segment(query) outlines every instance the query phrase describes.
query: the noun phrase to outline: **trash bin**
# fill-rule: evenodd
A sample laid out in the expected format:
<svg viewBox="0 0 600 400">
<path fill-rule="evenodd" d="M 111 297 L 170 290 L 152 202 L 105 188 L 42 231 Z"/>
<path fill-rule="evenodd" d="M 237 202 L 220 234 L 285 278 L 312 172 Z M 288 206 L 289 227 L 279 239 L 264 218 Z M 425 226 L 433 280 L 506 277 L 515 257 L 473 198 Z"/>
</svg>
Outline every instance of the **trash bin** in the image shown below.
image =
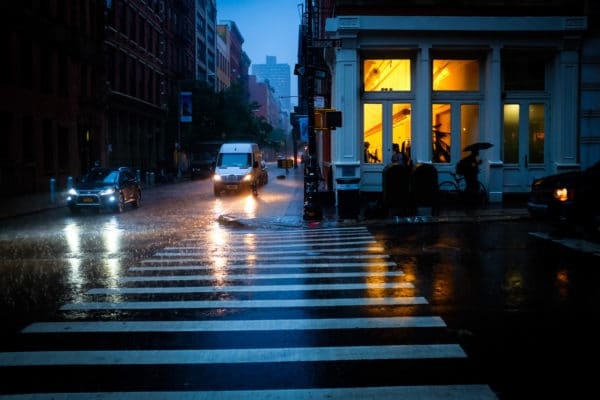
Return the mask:
<svg viewBox="0 0 600 400">
<path fill-rule="evenodd" d="M 360 196 L 359 192 L 360 188 L 360 178 L 336 178 L 337 185 L 338 217 L 341 219 L 357 219 L 360 212 Z"/>
<path fill-rule="evenodd" d="M 432 215 L 439 215 L 439 201 L 438 174 L 436 168 L 431 164 L 419 164 L 411 174 L 410 179 L 410 190 L 414 208 L 423 207 L 431 207 L 432 211 Z"/>
<path fill-rule="evenodd" d="M 382 175 L 382 196 L 383 204 L 386 210 L 392 210 L 393 213 L 403 215 L 408 214 L 410 207 L 410 195 L 409 188 L 411 169 L 396 163 L 392 163 L 383 168 Z"/>
</svg>

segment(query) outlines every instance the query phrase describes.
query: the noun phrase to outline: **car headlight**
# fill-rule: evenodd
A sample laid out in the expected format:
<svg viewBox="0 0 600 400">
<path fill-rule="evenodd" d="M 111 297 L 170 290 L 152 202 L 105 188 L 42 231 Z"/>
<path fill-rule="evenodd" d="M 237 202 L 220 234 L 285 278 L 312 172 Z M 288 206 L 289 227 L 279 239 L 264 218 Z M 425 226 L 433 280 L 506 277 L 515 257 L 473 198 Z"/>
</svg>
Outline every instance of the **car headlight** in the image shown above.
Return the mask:
<svg viewBox="0 0 600 400">
<path fill-rule="evenodd" d="M 110 195 L 115 193 L 115 192 L 114 188 L 108 188 L 100 192 L 100 195 L 105 196 Z"/>
<path fill-rule="evenodd" d="M 213 176 L 213 180 L 216 181 L 221 181 L 222 179 L 222 177 L 218 174 L 215 173 Z"/>
<path fill-rule="evenodd" d="M 552 193 L 553 197 L 560 202 L 567 202 L 565 201 L 573 200 L 574 196 L 574 190 L 566 187 L 558 187 L 560 188 L 555 188 Z"/>
<path fill-rule="evenodd" d="M 252 174 L 248 174 L 244 176 L 243 181 L 248 182 L 252 180 Z"/>
<path fill-rule="evenodd" d="M 73 188 L 72 188 L 68 190 L 68 194 L 73 196 L 77 196 L 78 194 L 77 190 Z"/>
</svg>

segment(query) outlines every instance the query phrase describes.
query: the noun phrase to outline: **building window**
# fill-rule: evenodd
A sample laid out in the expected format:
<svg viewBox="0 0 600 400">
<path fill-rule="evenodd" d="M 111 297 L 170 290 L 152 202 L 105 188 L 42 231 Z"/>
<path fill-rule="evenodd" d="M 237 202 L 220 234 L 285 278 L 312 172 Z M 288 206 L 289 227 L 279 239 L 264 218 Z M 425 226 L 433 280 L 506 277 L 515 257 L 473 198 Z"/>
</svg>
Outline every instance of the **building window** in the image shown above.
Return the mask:
<svg viewBox="0 0 600 400">
<path fill-rule="evenodd" d="M 49 120 L 44 120 L 42 125 L 43 125 L 42 133 L 43 153 L 43 167 L 45 172 L 49 174 L 54 171 L 54 165 L 55 161 L 54 156 L 54 137 L 52 127 L 52 122 Z"/>
<path fill-rule="evenodd" d="M 58 140 L 58 147 L 57 151 L 58 155 L 58 166 L 61 171 L 67 171 L 69 166 L 69 131 L 67 127 L 60 126 L 57 128 Z"/>
<path fill-rule="evenodd" d="M 363 63 L 363 81 L 364 91 L 411 91 L 411 64 L 410 59 L 366 59 Z"/>
<path fill-rule="evenodd" d="M 480 124 L 479 111 L 479 104 L 460 104 L 460 117 L 461 125 L 460 130 L 461 158 L 468 156 L 471 152 L 464 152 L 463 149 L 467 146 L 480 141 L 480 132 L 479 128 Z"/>
<path fill-rule="evenodd" d="M 518 163 L 519 157 L 519 125 L 520 127 L 519 118 L 520 108 L 519 104 L 505 104 L 503 107 L 503 162 L 509 164 L 514 164 Z"/>
<path fill-rule="evenodd" d="M 392 143 L 397 144 L 403 153 L 410 157 L 411 153 L 411 104 L 395 104 L 392 105 Z"/>
<path fill-rule="evenodd" d="M 544 163 L 545 124 L 545 108 L 543 104 L 530 104 L 529 109 L 529 163 Z"/>
<path fill-rule="evenodd" d="M 368 163 L 381 163 L 382 161 L 381 157 L 383 146 L 383 132 L 382 128 L 383 114 L 382 104 L 365 103 L 363 106 L 363 137 L 364 151 L 363 162 Z"/>
<path fill-rule="evenodd" d="M 545 65 L 546 61 L 544 56 L 532 56 L 531 52 L 525 54 L 506 52 L 502 58 L 502 65 L 503 87 L 504 91 L 512 91 L 516 90 L 520 91 L 545 90 Z"/>
<path fill-rule="evenodd" d="M 479 80 L 479 68 L 480 62 L 476 59 L 434 59 L 432 71 L 433 75 L 433 81 L 432 86 L 434 91 L 478 91 L 480 87 Z"/>
<path fill-rule="evenodd" d="M 451 104 L 432 104 L 432 119 L 433 123 L 432 138 L 432 161 L 438 163 L 449 163 L 451 158 Z"/>
</svg>

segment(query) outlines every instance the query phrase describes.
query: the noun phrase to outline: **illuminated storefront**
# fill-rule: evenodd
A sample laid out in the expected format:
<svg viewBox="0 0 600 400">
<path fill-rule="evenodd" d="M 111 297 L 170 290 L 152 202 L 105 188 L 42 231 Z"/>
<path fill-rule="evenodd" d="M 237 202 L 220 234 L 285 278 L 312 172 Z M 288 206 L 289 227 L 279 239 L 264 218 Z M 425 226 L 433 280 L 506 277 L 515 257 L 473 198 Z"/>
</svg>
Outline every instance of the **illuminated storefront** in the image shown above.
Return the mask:
<svg viewBox="0 0 600 400">
<path fill-rule="evenodd" d="M 382 190 L 382 169 L 390 162 L 393 144 L 397 144 L 410 154 L 415 164 L 432 163 L 438 171 L 440 181 L 447 179 L 458 161 L 467 154 L 461 150 L 473 142 L 491 142 L 493 147 L 482 152 L 481 180 L 488 188 L 492 201 L 501 201 L 504 193 L 527 192 L 532 179 L 552 172 L 577 168 L 580 39 L 587 26 L 586 17 L 499 17 L 342 16 L 326 20 L 327 35 L 341 44 L 327 50 L 325 56 L 333 75 L 332 106 L 343 113 L 343 125 L 330 137 L 334 178 L 360 178 L 361 192 L 377 192 Z M 367 141 L 369 155 L 365 155 Z"/>
</svg>

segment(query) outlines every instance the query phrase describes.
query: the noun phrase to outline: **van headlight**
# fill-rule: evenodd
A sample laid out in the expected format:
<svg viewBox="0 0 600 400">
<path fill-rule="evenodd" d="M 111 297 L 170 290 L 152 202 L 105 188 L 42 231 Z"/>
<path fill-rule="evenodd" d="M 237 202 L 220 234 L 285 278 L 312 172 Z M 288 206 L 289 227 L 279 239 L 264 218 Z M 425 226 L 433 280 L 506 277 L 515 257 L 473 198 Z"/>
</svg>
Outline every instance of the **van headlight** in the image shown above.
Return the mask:
<svg viewBox="0 0 600 400">
<path fill-rule="evenodd" d="M 222 179 L 222 177 L 218 174 L 215 173 L 213 176 L 213 180 L 218 182 L 219 181 L 223 180 Z"/>
<path fill-rule="evenodd" d="M 252 174 L 247 174 L 243 177 L 243 181 L 248 182 L 252 180 Z"/>
</svg>

